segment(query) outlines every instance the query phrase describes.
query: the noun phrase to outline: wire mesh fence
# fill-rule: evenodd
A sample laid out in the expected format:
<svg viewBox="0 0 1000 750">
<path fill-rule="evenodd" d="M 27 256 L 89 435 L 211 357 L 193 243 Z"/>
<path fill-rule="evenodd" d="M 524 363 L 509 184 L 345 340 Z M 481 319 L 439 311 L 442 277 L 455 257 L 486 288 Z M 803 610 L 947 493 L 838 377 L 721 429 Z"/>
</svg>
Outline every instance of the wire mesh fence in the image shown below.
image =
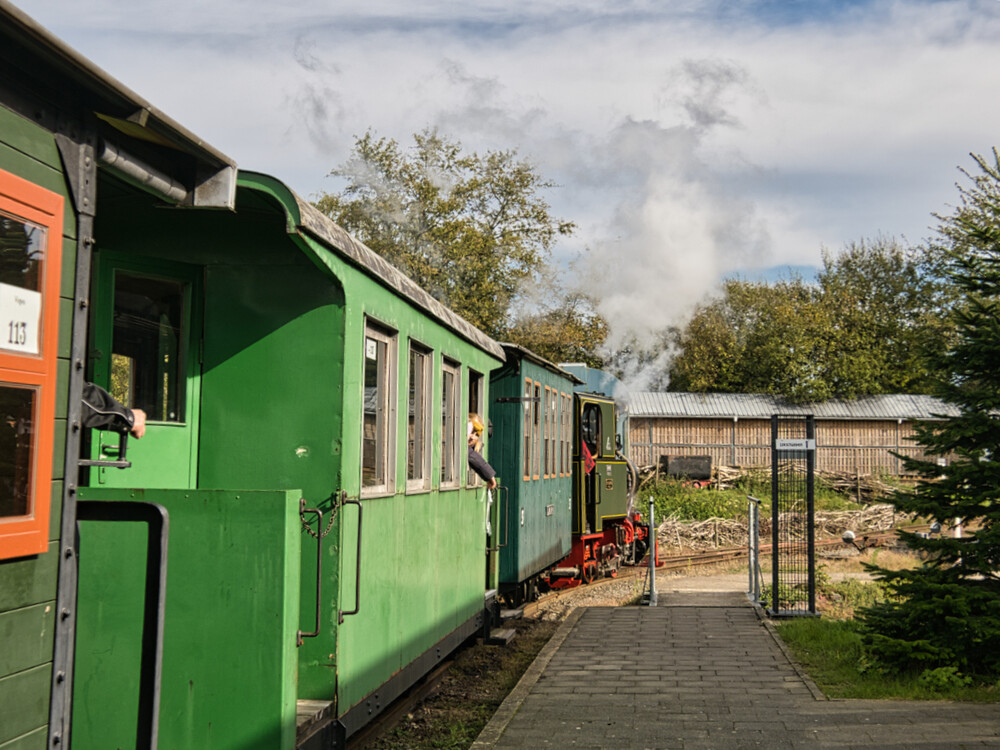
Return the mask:
<svg viewBox="0 0 1000 750">
<path fill-rule="evenodd" d="M 763 592 L 762 599 L 767 602 L 770 616 L 781 617 L 816 614 L 815 589 L 814 483 L 816 448 L 814 419 L 812 415 L 804 416 L 772 415 L 771 509 L 772 513 L 771 590 Z"/>
</svg>

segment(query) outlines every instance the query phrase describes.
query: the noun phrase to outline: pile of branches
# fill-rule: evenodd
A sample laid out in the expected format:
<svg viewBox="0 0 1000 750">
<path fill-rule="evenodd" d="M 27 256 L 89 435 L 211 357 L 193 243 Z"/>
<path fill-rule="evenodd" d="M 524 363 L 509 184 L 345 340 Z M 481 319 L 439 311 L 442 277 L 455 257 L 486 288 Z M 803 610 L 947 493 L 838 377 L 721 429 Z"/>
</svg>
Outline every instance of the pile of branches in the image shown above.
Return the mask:
<svg viewBox="0 0 1000 750">
<path fill-rule="evenodd" d="M 723 547 L 732 547 L 746 545 L 748 538 L 748 519 L 734 519 L 712 518 L 701 521 L 682 521 L 675 516 L 669 516 L 658 526 L 657 535 L 662 547 L 700 551 Z M 815 538 L 839 538 L 846 529 L 859 534 L 890 530 L 905 519 L 895 512 L 894 506 L 886 504 L 876 504 L 861 510 L 853 511 L 819 512 L 814 514 Z M 770 538 L 772 517 L 762 515 L 759 524 L 760 537 L 765 540 Z M 779 515 L 779 523 L 783 525 L 794 524 L 803 514 L 793 511 Z"/>
</svg>

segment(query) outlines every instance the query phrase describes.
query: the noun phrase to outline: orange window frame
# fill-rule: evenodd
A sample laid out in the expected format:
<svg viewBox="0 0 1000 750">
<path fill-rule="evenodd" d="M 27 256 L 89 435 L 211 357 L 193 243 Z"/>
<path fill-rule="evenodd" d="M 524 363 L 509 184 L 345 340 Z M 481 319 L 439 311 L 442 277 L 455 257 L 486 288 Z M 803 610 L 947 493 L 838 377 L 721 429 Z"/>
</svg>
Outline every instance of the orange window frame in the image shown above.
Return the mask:
<svg viewBox="0 0 1000 750">
<path fill-rule="evenodd" d="M 32 424 L 28 511 L 25 515 L 0 517 L 0 560 L 44 553 L 48 548 L 52 479 L 52 466 L 55 424 L 55 402 L 64 198 L 60 195 L 0 169 L 0 212 L 45 230 L 44 259 L 39 290 L 41 294 L 38 355 L 0 349 L 0 383 L 33 390 L 35 394 Z"/>
</svg>

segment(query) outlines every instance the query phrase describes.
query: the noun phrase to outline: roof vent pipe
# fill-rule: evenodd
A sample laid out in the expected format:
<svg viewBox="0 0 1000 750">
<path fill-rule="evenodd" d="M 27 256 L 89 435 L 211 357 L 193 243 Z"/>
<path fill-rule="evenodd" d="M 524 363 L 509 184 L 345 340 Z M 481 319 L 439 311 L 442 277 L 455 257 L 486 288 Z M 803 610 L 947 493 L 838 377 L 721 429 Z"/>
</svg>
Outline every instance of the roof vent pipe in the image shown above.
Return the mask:
<svg viewBox="0 0 1000 750">
<path fill-rule="evenodd" d="M 136 158 L 126 154 L 110 143 L 103 141 L 99 157 L 99 161 L 128 182 L 155 195 L 171 202 L 180 204 L 189 202 L 189 191 L 180 183 Z"/>
</svg>

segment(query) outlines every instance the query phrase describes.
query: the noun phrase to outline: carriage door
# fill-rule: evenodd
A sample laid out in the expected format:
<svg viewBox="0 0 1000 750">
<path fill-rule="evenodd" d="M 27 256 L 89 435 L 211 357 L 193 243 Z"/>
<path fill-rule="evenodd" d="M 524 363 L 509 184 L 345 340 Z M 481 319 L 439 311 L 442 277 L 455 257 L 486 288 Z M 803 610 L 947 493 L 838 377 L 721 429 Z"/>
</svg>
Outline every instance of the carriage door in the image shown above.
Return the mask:
<svg viewBox="0 0 1000 750">
<path fill-rule="evenodd" d="M 147 425 L 144 438 L 128 440 L 127 458 L 133 465 L 128 469 L 93 468 L 89 485 L 115 487 L 188 488 L 196 487 L 201 328 L 199 311 L 201 268 L 104 252 L 98 255 L 91 354 L 93 380 L 126 405 L 146 411 Z M 92 430 L 91 456 L 105 460 L 117 458 L 117 434 Z"/>
<path fill-rule="evenodd" d="M 595 533 L 599 530 L 597 522 L 597 505 L 600 501 L 600 489 L 596 464 L 597 459 L 601 456 L 602 417 L 600 405 L 595 403 L 585 403 L 581 415 L 581 432 L 582 448 L 591 456 L 591 461 L 584 460 L 584 503 L 586 524 L 585 533 Z"/>
</svg>

